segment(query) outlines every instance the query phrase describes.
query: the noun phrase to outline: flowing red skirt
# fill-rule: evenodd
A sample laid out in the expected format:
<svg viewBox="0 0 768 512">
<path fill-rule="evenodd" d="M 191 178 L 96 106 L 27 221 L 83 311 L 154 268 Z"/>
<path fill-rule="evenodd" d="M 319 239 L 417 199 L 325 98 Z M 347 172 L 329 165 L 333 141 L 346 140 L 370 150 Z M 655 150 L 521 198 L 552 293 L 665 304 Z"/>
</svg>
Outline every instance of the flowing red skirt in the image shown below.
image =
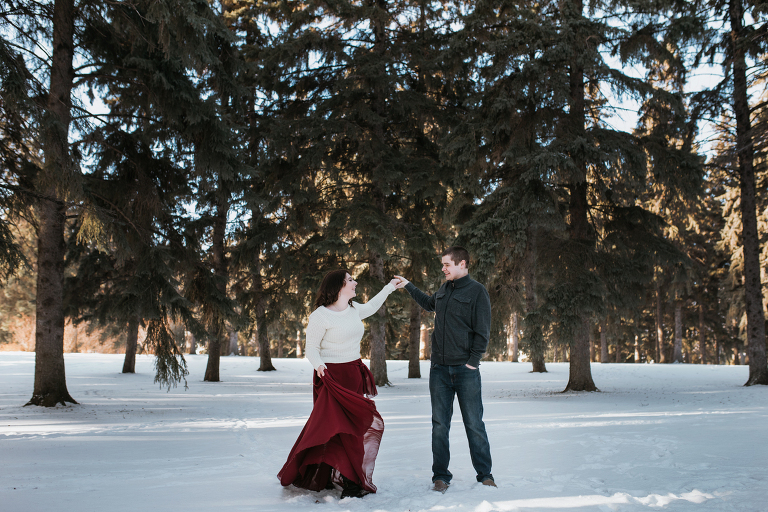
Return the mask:
<svg viewBox="0 0 768 512">
<path fill-rule="evenodd" d="M 371 482 L 374 466 L 384 428 L 383 420 L 377 411 L 374 402 L 365 396 L 376 396 L 377 392 L 372 373 L 360 359 L 348 363 L 326 364 L 325 376 L 321 379 L 315 371 L 313 385 L 314 405 L 313 410 L 278 476 L 283 486 L 293 485 L 316 491 L 325 489 L 330 482 L 340 483 L 340 474 L 356 483 L 369 492 L 376 492 L 376 486 Z"/>
</svg>

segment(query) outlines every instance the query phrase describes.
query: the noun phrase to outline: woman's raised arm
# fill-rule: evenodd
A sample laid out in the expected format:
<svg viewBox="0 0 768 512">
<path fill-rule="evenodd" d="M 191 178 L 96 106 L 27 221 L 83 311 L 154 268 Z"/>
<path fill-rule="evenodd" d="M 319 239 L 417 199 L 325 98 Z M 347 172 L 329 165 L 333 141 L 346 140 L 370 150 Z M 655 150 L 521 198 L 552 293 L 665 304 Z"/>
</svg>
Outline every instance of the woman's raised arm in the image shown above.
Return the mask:
<svg viewBox="0 0 768 512">
<path fill-rule="evenodd" d="M 376 313 L 383 304 L 389 295 L 391 293 L 397 289 L 396 283 L 400 283 L 398 279 L 394 279 L 385 286 L 379 293 L 364 304 L 355 303 L 355 307 L 360 318 L 364 319 Z"/>
</svg>

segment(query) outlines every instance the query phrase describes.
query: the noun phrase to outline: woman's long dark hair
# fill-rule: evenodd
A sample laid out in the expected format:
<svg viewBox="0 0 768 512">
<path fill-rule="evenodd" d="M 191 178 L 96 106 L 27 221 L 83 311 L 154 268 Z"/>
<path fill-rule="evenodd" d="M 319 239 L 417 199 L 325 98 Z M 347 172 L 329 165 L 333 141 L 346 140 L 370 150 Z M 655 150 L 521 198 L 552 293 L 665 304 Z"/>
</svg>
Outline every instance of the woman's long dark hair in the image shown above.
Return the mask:
<svg viewBox="0 0 768 512">
<path fill-rule="evenodd" d="M 345 283 L 346 276 L 349 272 L 345 269 L 339 269 L 330 272 L 325 275 L 318 291 L 314 304 L 315 308 L 322 306 L 329 306 L 337 301 L 341 290 Z"/>
</svg>

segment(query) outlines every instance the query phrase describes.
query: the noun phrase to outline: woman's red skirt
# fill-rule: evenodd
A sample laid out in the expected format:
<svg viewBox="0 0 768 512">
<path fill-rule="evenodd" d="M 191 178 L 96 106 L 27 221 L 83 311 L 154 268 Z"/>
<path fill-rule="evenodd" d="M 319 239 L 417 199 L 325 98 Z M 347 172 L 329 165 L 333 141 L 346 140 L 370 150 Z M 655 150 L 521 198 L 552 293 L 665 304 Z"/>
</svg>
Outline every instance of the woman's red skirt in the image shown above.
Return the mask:
<svg viewBox="0 0 768 512">
<path fill-rule="evenodd" d="M 322 380 L 315 371 L 313 385 L 314 405 L 313 410 L 278 476 L 283 486 L 293 485 L 316 491 L 323 490 L 332 482 L 340 484 L 342 475 L 370 492 L 376 492 L 376 486 L 371 482 L 374 466 L 384 428 L 384 423 L 372 400 L 363 395 L 376 396 L 377 392 L 372 374 L 366 365 L 359 359 L 351 362 L 325 365 L 327 369 Z"/>
</svg>

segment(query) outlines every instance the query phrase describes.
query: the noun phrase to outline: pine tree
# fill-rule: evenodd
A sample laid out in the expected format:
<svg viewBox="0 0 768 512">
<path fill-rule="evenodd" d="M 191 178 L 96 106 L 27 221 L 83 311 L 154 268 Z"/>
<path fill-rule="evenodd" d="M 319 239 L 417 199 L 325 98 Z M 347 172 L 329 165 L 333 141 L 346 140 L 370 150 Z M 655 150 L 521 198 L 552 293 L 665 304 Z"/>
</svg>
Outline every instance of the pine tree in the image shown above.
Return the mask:
<svg viewBox="0 0 768 512">
<path fill-rule="evenodd" d="M 325 209 L 318 212 L 316 222 L 323 227 L 322 236 L 312 240 L 312 250 L 321 255 L 327 264 L 346 265 L 363 271 L 358 276 L 362 286 L 372 296 L 396 271 L 392 256 L 395 252 L 397 235 L 405 230 L 398 220 L 413 206 L 405 195 L 410 192 L 427 200 L 433 192 L 423 193 L 440 180 L 436 176 L 436 137 L 430 126 L 431 118 L 438 110 L 434 98 L 418 91 L 432 90 L 425 58 L 414 63 L 414 39 L 425 33 L 416 29 L 430 11 L 431 4 L 367 0 L 297 6 L 297 2 L 280 2 L 279 9 L 282 31 L 272 52 L 283 60 L 274 80 L 279 81 L 277 92 L 283 95 L 290 137 L 283 140 L 282 152 L 323 192 L 319 200 Z M 368 320 L 371 343 L 371 369 L 378 385 L 387 385 L 386 358 L 387 305 Z M 419 183 L 418 179 L 425 176 L 429 181 Z"/>
<path fill-rule="evenodd" d="M 700 112 L 710 112 L 713 118 L 721 117 L 730 118 L 735 129 L 730 142 L 732 162 L 730 179 L 738 188 L 738 194 L 727 193 L 724 215 L 727 219 L 721 247 L 734 246 L 732 236 L 738 233 L 732 229 L 740 226 L 740 239 L 736 245 L 740 245 L 742 255 L 734 257 L 731 266 L 731 275 L 741 269 L 743 280 L 743 308 L 738 308 L 746 314 L 746 340 L 748 347 L 750 371 L 746 385 L 768 384 L 768 364 L 766 360 L 765 318 L 760 270 L 760 237 L 757 220 L 757 175 L 755 171 L 755 132 L 752 126 L 749 75 L 760 76 L 766 70 L 765 61 L 761 56 L 765 53 L 768 25 L 765 21 L 765 8 L 761 3 L 740 0 L 710 2 L 707 6 L 712 19 L 708 38 L 697 49 L 712 63 L 719 62 L 723 67 L 725 79 L 698 96 Z M 729 216 L 729 209 L 738 204 L 739 220 Z M 731 303 L 732 309 L 742 302 L 738 300 Z M 732 289 L 742 288 L 734 282 Z M 729 314 L 732 319 L 739 315 Z"/>
<path fill-rule="evenodd" d="M 458 168 L 478 170 L 491 185 L 482 200 L 492 212 L 495 204 L 518 203 L 517 210 L 537 212 L 508 192 L 507 184 L 519 180 L 518 188 L 539 182 L 551 207 L 537 209 L 551 217 L 540 234 L 547 247 L 536 252 L 557 257 L 536 261 L 541 300 L 542 324 L 550 327 L 554 341 L 570 347 L 570 378 L 566 390 L 596 390 L 589 367 L 589 334 L 594 322 L 605 314 L 609 306 L 624 308 L 628 302 L 641 302 L 652 268 L 648 249 L 667 251 L 670 246 L 661 238 L 660 219 L 637 204 L 637 193 L 649 186 L 646 161 L 668 153 L 684 163 L 673 169 L 661 167 L 653 179 L 675 191 L 685 187 L 695 190 L 702 173 L 692 149 L 658 145 L 658 139 L 610 129 L 603 121 L 612 107 L 603 91 L 610 87 L 616 94 L 650 99 L 654 109 L 668 111 L 671 118 L 685 117 L 682 98 L 629 76 L 607 64 L 604 53 L 612 53 L 626 62 L 648 63 L 657 58 L 675 66 L 674 57 L 667 51 L 672 37 L 686 27 L 674 16 L 663 24 L 655 15 L 635 12 L 629 3 L 591 4 L 587 10 L 580 0 L 557 3 L 480 3 L 463 21 L 467 28 L 458 34 L 455 50 L 464 59 L 471 58 L 479 79 L 466 101 L 471 106 L 468 122 L 455 130 L 455 146 L 464 148 Z M 529 224 L 502 214 L 488 217 L 494 221 L 467 225 L 465 237 L 484 241 L 490 259 L 507 247 L 487 238 L 497 225 L 505 226 L 516 245 L 527 238 L 523 229 Z M 608 8 L 614 15 L 610 24 L 594 13 Z"/>
<path fill-rule="evenodd" d="M 733 110 L 736 123 L 736 149 L 740 190 L 740 206 L 742 221 L 742 238 L 744 258 L 744 276 L 745 300 L 747 319 L 747 338 L 749 354 L 749 376 L 745 385 L 768 384 L 768 362 L 766 358 L 766 345 L 765 322 L 761 276 L 759 239 L 756 209 L 756 186 L 754 164 L 754 154 L 747 77 L 747 51 L 765 53 L 765 37 L 754 37 L 761 32 L 764 36 L 768 25 L 745 28 L 745 7 L 752 5 L 741 0 L 729 0 L 727 18 L 730 25 L 728 52 L 732 77 L 732 88 Z M 754 9 L 752 13 L 755 20 L 760 20 L 760 16 L 765 14 L 759 9 Z M 753 41 L 753 47 L 745 47 Z"/>
<path fill-rule="evenodd" d="M 242 155 L 249 166 L 236 183 L 237 195 L 241 198 L 244 214 L 235 233 L 232 251 L 232 271 L 236 278 L 233 290 L 242 311 L 247 333 L 256 334 L 260 361 L 259 371 L 274 371 L 270 339 L 280 323 L 293 324 L 289 319 L 304 311 L 308 292 L 302 288 L 301 275 L 307 270 L 308 256 L 307 244 L 317 230 L 316 219 L 312 212 L 317 206 L 315 184 L 312 176 L 296 158 L 296 146 L 300 137 L 293 125 L 296 105 L 292 101 L 292 87 L 290 75 L 285 78 L 279 38 L 270 33 L 283 22 L 281 5 L 242 0 L 230 3 L 230 28 L 241 36 L 237 44 L 245 64 L 241 82 L 246 93 L 244 97 Z"/>
<path fill-rule="evenodd" d="M 398 47 L 402 56 L 399 60 L 410 112 L 397 126 L 398 145 L 405 161 L 410 162 L 409 168 L 395 193 L 400 199 L 400 222 L 395 225 L 395 237 L 405 257 L 400 265 L 407 263 L 406 276 L 420 289 L 428 288 L 442 277 L 439 273 L 438 256 L 452 234 L 446 222 L 446 212 L 449 191 L 453 184 L 442 161 L 440 153 L 444 130 L 452 121 L 454 92 L 448 88 L 446 71 L 439 57 L 448 42 L 444 21 L 440 21 L 444 12 L 439 4 L 421 1 L 404 4 L 415 12 L 408 19 L 410 26 L 401 30 L 393 46 Z M 423 312 L 413 301 L 408 300 L 410 307 L 408 334 L 409 378 L 420 378 L 419 351 Z M 397 270 L 397 261 L 392 266 Z"/>
<path fill-rule="evenodd" d="M 64 263 L 64 227 L 66 215 L 65 201 L 69 198 L 72 182 L 78 173 L 71 154 L 68 138 L 72 117 L 72 92 L 74 79 L 75 21 L 77 14 L 74 0 L 55 0 L 50 25 L 52 29 L 52 51 L 50 63 L 50 80 L 44 114 L 41 123 L 42 150 L 44 163 L 35 181 L 35 190 L 39 198 L 36 203 L 36 212 L 39 223 L 37 260 L 38 268 L 36 291 L 36 358 L 33 396 L 27 405 L 54 406 L 58 404 L 77 403 L 70 395 L 66 386 L 63 351 L 63 338 L 64 324 L 62 294 Z"/>
<path fill-rule="evenodd" d="M 34 187 L 35 209 L 39 224 L 36 329 L 37 344 L 35 388 L 30 404 L 49 405 L 73 401 L 66 390 L 63 359 L 64 306 L 62 302 L 66 219 L 69 214 L 77 217 L 79 241 L 108 249 L 120 229 L 110 229 L 115 220 L 130 221 L 119 208 L 104 201 L 110 194 L 98 196 L 93 193 L 100 187 L 109 188 L 110 170 L 91 167 L 90 161 L 81 158 L 85 150 L 95 153 L 110 142 L 103 133 L 138 132 L 151 141 L 148 145 L 166 157 L 193 138 L 196 119 L 205 112 L 205 104 L 191 76 L 192 68 L 202 73 L 207 66 L 214 67 L 217 61 L 212 45 L 217 19 L 206 3 L 195 0 L 180 2 L 99 3 L 87 1 L 57 0 L 51 4 L 7 2 L 9 15 L 15 18 L 11 37 L 26 59 L 36 59 L 35 69 L 49 78 L 48 84 L 41 85 L 40 78 L 33 74 L 31 80 L 39 91 L 38 117 L 31 122 L 41 142 L 42 165 L 24 178 Z M 149 328 L 159 346 L 173 352 L 164 314 L 150 321 Z M 105 100 L 111 110 L 108 116 L 92 115 L 87 100 L 98 96 Z M 161 381 L 180 369 L 174 356 L 174 360 L 158 361 L 158 373 Z M 38 33 L 46 37 L 54 52 L 48 60 L 35 51 Z M 154 129 L 152 121 L 162 117 L 162 130 Z M 128 136 L 119 141 L 131 144 L 139 139 Z M 75 70 L 75 47 L 80 49 Z M 75 108 L 79 112 L 73 125 Z"/>
</svg>

